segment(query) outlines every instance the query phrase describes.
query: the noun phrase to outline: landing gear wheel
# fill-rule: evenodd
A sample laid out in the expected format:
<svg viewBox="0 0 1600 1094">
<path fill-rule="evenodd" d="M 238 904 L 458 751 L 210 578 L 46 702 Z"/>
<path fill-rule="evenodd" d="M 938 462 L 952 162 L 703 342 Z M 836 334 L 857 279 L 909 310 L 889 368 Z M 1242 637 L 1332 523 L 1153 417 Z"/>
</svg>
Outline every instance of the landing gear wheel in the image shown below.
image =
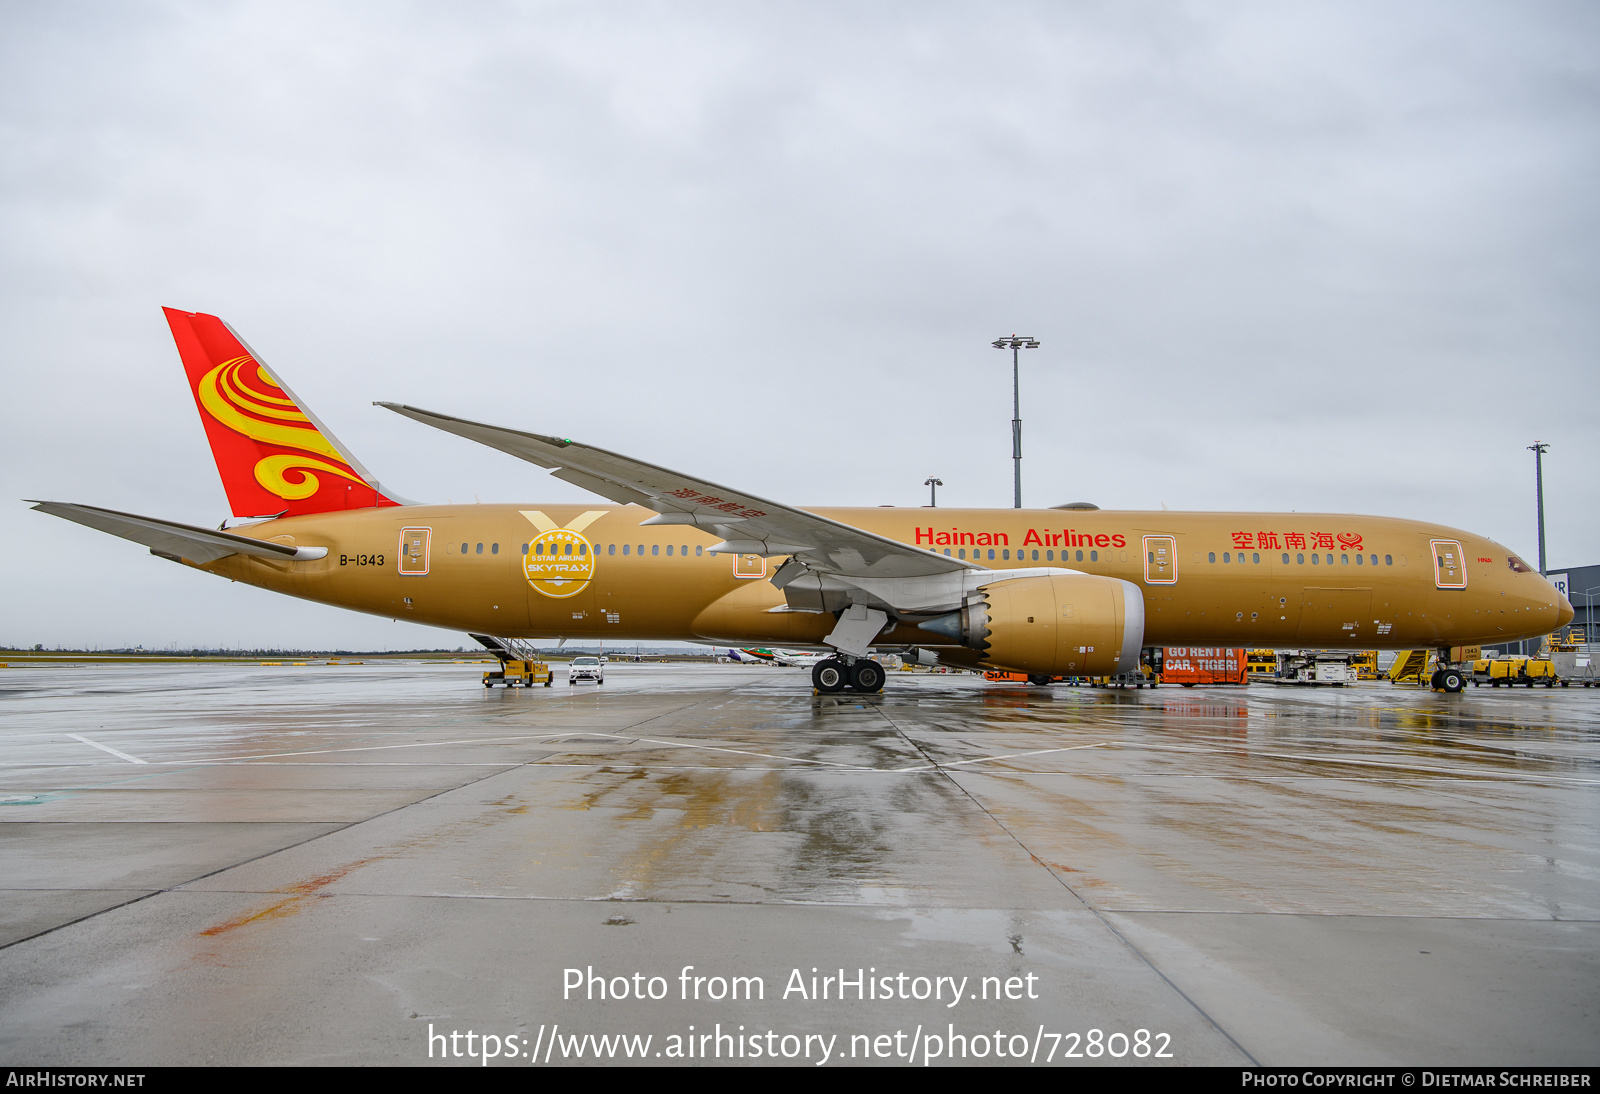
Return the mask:
<svg viewBox="0 0 1600 1094">
<path fill-rule="evenodd" d="M 1044 687 L 1049 686 L 1051 679 L 1048 675 L 1033 674 L 1028 676 L 1028 682 L 1034 686 Z"/>
<path fill-rule="evenodd" d="M 875 693 L 881 690 L 885 681 L 885 674 L 881 664 L 866 658 L 856 661 L 850 668 L 850 684 L 853 689 L 862 693 Z"/>
<path fill-rule="evenodd" d="M 844 690 L 849 678 L 847 665 L 835 659 L 828 659 L 815 664 L 812 674 L 814 686 L 818 692 L 825 694 L 834 694 Z"/>
<path fill-rule="evenodd" d="M 1458 670 L 1444 670 L 1437 674 L 1437 686 L 1448 693 L 1460 693 L 1464 687 L 1464 678 Z"/>
</svg>

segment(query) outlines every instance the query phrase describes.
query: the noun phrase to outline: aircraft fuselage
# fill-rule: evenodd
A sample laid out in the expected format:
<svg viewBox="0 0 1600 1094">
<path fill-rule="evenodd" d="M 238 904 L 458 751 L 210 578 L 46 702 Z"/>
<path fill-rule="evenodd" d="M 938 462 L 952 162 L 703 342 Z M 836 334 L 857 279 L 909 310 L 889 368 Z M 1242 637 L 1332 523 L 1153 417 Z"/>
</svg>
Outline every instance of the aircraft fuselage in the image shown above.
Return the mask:
<svg viewBox="0 0 1600 1094">
<path fill-rule="evenodd" d="M 1391 518 L 1345 515 L 882 507 L 812 509 L 817 514 L 926 549 L 976 560 L 987 569 L 1054 567 L 1128 580 L 1144 594 L 1146 645 L 1347 648 L 1414 648 L 1497 643 L 1549 633 L 1570 617 L 1571 608 L 1538 573 L 1516 568 L 1506 547 L 1457 529 Z M 237 555 L 198 565 L 200 569 L 293 596 L 396 619 L 510 637 L 819 645 L 836 622 L 831 614 L 779 611 L 785 595 L 767 580 L 782 559 L 708 553 L 720 537 L 689 525 L 641 526 L 652 510 L 602 502 L 597 505 L 401 506 L 290 517 L 234 529 L 253 538 L 329 550 L 319 561 L 276 562 Z M 875 644 L 937 646 L 930 633 L 903 622 L 881 633 Z"/>
</svg>

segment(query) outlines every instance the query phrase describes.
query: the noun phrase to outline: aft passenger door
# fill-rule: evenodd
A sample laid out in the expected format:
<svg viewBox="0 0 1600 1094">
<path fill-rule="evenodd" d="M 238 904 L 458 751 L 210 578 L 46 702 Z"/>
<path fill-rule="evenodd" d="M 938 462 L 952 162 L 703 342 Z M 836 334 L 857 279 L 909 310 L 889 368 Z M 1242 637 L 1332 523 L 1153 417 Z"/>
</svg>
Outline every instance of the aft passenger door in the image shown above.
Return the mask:
<svg viewBox="0 0 1600 1094">
<path fill-rule="evenodd" d="M 423 527 L 412 527 L 401 529 L 400 557 L 398 569 L 402 575 L 424 575 L 429 573 L 431 528 Z"/>
</svg>

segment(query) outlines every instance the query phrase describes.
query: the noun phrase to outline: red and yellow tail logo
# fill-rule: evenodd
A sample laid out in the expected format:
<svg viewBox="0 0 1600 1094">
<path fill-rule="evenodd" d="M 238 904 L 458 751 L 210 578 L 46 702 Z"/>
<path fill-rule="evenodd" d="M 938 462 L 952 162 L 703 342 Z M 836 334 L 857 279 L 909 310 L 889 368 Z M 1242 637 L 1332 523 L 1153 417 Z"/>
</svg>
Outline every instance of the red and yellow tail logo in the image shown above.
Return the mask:
<svg viewBox="0 0 1600 1094">
<path fill-rule="evenodd" d="M 397 505 L 374 487 L 354 462 L 216 316 L 163 309 L 177 344 L 233 513 L 237 516 L 291 515 Z"/>
</svg>

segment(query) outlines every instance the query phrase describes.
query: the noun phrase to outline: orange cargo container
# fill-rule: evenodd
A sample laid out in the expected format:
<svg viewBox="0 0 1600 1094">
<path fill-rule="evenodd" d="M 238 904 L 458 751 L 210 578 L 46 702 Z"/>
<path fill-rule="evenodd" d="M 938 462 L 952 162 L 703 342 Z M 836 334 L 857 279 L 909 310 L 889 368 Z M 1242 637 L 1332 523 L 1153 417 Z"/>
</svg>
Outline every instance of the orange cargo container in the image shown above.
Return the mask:
<svg viewBox="0 0 1600 1094">
<path fill-rule="evenodd" d="M 1223 684 L 1247 684 L 1246 649 L 1169 647 L 1163 650 L 1163 668 L 1161 676 L 1163 682 L 1185 686 Z"/>
</svg>

